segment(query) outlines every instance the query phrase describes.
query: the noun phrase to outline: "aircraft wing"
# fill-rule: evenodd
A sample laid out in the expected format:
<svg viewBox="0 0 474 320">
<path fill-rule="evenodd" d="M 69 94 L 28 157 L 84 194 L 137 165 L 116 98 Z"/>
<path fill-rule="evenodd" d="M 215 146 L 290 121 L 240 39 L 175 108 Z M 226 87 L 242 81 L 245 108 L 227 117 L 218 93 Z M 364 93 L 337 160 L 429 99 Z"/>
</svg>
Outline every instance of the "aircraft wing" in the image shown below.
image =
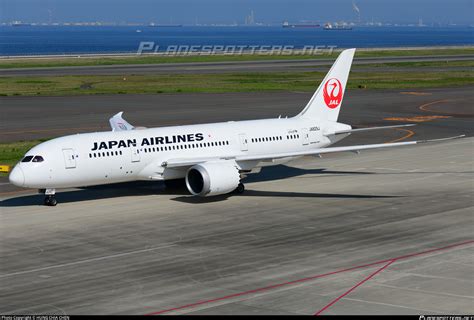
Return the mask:
<svg viewBox="0 0 474 320">
<path fill-rule="evenodd" d="M 251 155 L 240 155 L 224 157 L 183 158 L 181 159 L 171 159 L 161 164 L 164 167 L 170 167 L 168 168 L 191 166 L 195 164 L 210 161 L 226 160 L 245 161 L 261 161 L 275 159 L 312 155 L 318 155 L 339 152 L 356 152 L 363 150 L 395 147 L 443 141 L 461 138 L 466 135 L 460 135 L 453 137 L 438 139 L 390 143 L 375 144 L 335 147 L 321 148 L 297 152 L 275 153 L 271 154 Z"/>
<path fill-rule="evenodd" d="M 378 130 L 388 129 L 406 127 L 414 126 L 417 124 L 405 124 L 401 125 L 383 126 L 376 127 L 360 128 L 356 129 L 344 130 L 339 131 L 331 132 L 325 134 L 326 136 L 330 135 L 334 135 L 352 133 L 363 132 L 367 131 Z"/>
<path fill-rule="evenodd" d="M 112 131 L 122 131 L 133 130 L 136 128 L 130 124 L 125 120 L 122 117 L 123 112 L 119 112 L 109 119 L 110 124 L 112 129 Z"/>
<path fill-rule="evenodd" d="M 449 140 L 460 138 L 464 137 L 466 135 L 460 135 L 460 136 L 438 139 L 426 140 L 410 141 L 406 142 L 386 143 L 378 144 L 360 145 L 337 147 L 329 147 L 297 152 L 276 154 L 265 156 L 240 156 L 235 159 L 240 161 L 247 160 L 260 160 L 275 159 L 289 157 L 312 155 L 317 155 L 329 153 L 342 152 L 348 152 L 346 151 L 356 152 L 362 150 L 385 148 L 413 145 L 417 144 Z"/>
</svg>

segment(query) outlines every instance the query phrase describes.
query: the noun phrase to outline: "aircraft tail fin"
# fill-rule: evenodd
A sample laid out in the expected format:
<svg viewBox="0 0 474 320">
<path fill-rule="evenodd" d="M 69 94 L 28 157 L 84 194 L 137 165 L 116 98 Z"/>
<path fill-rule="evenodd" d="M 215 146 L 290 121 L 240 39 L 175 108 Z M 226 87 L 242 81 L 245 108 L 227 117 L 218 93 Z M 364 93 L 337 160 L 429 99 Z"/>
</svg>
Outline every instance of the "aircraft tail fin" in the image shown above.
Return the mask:
<svg viewBox="0 0 474 320">
<path fill-rule="evenodd" d="M 298 115 L 298 117 L 313 118 L 332 121 L 336 122 L 340 111 L 345 89 L 347 84 L 348 77 L 356 48 L 343 50 L 306 106 Z"/>
</svg>

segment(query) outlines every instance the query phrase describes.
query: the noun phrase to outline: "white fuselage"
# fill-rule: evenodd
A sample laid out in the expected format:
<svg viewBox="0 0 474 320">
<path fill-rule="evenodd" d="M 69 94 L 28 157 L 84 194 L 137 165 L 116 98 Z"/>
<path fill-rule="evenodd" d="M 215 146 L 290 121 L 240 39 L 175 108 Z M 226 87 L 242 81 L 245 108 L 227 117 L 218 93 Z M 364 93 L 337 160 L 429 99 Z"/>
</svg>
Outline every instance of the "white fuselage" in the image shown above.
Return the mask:
<svg viewBox="0 0 474 320">
<path fill-rule="evenodd" d="M 43 162 L 19 162 L 15 168 L 18 181 L 23 175 L 23 183 L 17 182 L 24 187 L 47 189 L 88 186 L 139 180 L 163 180 L 181 178 L 185 176 L 187 168 L 167 168 L 165 163 L 171 159 L 180 159 L 206 157 L 215 157 L 225 159 L 241 155 L 254 155 L 302 151 L 325 147 L 341 139 L 347 135 L 338 135 L 336 140 L 331 140 L 323 133 L 350 128 L 348 125 L 330 121 L 318 122 L 308 119 L 295 117 L 286 119 L 272 119 L 179 126 L 137 130 L 100 132 L 72 135 L 54 139 L 43 143 L 31 149 L 25 156 L 42 156 Z M 282 162 L 239 161 L 238 165 L 242 171 L 249 171 L 258 166 L 278 164 Z"/>
</svg>

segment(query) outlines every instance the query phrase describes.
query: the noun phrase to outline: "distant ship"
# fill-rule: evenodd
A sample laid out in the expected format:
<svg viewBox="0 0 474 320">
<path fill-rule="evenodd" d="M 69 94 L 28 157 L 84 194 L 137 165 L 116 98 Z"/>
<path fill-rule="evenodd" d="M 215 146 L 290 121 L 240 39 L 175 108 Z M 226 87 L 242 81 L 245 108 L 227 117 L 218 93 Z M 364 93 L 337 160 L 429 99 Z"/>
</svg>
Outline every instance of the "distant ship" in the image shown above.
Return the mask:
<svg viewBox="0 0 474 320">
<path fill-rule="evenodd" d="M 11 26 L 17 27 L 24 26 L 30 26 L 30 24 L 28 23 L 24 23 L 20 21 L 13 21 L 11 24 Z"/>
<path fill-rule="evenodd" d="M 319 28 L 320 26 L 320 24 L 291 24 L 287 21 L 284 21 L 282 25 L 283 28 Z"/>
<path fill-rule="evenodd" d="M 337 24 L 333 25 L 329 23 L 326 23 L 323 29 L 326 30 L 352 30 L 352 27 L 344 24 Z"/>
<path fill-rule="evenodd" d="M 182 24 L 160 24 L 150 23 L 149 26 L 152 27 L 182 27 Z"/>
</svg>

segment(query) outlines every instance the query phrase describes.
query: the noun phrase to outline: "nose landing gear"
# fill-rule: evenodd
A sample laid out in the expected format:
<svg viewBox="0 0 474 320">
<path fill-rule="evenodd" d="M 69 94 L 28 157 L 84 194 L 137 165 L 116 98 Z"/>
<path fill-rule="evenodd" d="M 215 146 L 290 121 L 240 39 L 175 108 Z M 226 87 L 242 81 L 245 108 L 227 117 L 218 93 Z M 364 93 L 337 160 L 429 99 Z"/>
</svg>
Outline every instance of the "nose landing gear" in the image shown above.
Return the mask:
<svg viewBox="0 0 474 320">
<path fill-rule="evenodd" d="M 46 196 L 44 200 L 44 205 L 49 206 L 56 206 L 57 204 L 57 200 L 55 197 L 55 189 L 43 189 L 45 190 L 40 190 L 40 192 L 44 192 L 45 196 Z"/>
</svg>

